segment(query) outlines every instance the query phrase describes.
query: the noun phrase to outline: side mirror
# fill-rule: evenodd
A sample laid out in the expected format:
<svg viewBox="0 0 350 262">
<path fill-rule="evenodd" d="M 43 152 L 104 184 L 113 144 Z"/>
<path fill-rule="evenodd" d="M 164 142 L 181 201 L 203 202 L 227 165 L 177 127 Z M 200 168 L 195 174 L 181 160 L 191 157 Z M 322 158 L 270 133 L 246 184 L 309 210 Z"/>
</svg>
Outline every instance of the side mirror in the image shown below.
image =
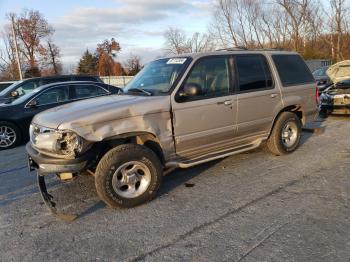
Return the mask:
<svg viewBox="0 0 350 262">
<path fill-rule="evenodd" d="M 11 94 L 12 99 L 13 98 L 17 98 L 19 96 L 19 92 L 17 91 L 12 91 Z"/>
<path fill-rule="evenodd" d="M 182 92 L 181 91 L 179 95 L 182 97 L 190 97 L 197 96 L 202 94 L 202 88 L 199 84 L 193 83 L 189 83 L 185 85 Z"/>
<path fill-rule="evenodd" d="M 28 108 L 33 108 L 37 107 L 38 104 L 36 100 L 31 100 L 27 105 Z"/>
</svg>

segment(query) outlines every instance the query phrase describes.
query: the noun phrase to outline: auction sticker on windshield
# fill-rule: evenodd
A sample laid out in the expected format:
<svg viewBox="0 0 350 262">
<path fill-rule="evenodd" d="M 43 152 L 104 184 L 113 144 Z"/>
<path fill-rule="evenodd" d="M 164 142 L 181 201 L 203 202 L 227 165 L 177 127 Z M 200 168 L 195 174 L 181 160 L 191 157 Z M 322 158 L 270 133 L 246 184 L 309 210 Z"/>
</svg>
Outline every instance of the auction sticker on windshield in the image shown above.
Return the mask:
<svg viewBox="0 0 350 262">
<path fill-rule="evenodd" d="M 167 64 L 184 64 L 187 59 L 188 58 L 171 58 L 173 59 L 169 59 L 167 62 Z"/>
</svg>

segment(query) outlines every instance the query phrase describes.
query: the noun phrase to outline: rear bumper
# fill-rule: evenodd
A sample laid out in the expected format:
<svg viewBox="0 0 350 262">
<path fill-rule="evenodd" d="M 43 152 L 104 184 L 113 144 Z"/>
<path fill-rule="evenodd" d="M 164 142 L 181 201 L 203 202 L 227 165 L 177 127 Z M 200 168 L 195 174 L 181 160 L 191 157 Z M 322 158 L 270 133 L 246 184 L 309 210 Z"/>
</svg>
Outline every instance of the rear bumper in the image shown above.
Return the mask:
<svg viewBox="0 0 350 262">
<path fill-rule="evenodd" d="M 42 175 L 54 173 L 77 173 L 85 169 L 90 162 L 94 159 L 95 155 L 93 151 L 91 151 L 77 158 L 73 159 L 65 159 L 53 158 L 42 154 L 37 151 L 33 148 L 29 142 L 26 146 L 26 150 L 28 154 L 28 164 L 30 170 L 37 170 Z"/>
</svg>

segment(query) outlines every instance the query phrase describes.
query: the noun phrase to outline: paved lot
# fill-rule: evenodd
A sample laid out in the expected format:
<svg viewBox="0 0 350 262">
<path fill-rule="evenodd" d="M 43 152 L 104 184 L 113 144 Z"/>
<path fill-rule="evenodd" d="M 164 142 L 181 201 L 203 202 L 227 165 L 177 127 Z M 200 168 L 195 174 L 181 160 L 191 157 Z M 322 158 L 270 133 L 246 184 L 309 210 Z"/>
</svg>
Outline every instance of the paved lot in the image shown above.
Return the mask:
<svg viewBox="0 0 350 262">
<path fill-rule="evenodd" d="M 0 152 L 0 261 L 174 261 L 346 261 L 350 259 L 350 119 L 343 117 L 333 117 L 320 124 L 326 127 L 325 133 L 318 135 L 304 132 L 301 146 L 294 154 L 283 157 L 275 157 L 260 149 L 186 170 L 179 170 L 167 175 L 158 198 L 150 203 L 133 209 L 111 210 L 98 200 L 93 185 L 93 177 L 83 176 L 73 182 L 62 184 L 52 177 L 49 181 L 50 190 L 57 199 L 59 205 L 68 211 L 78 212 L 80 216 L 76 221 L 69 223 L 58 220 L 48 212 L 42 202 L 36 186 L 36 178 L 26 170 L 24 147 Z M 191 183 L 193 187 L 186 187 L 184 183 Z"/>
</svg>

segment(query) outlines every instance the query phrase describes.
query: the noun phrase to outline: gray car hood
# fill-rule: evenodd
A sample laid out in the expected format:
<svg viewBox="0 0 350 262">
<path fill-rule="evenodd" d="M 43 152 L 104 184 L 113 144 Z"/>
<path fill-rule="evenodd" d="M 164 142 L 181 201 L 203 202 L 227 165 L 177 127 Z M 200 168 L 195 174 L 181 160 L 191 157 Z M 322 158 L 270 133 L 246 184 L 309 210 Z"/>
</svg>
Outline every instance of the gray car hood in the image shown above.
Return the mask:
<svg viewBox="0 0 350 262">
<path fill-rule="evenodd" d="M 115 121 L 115 120 L 133 117 L 170 111 L 170 96 L 140 96 L 118 95 L 112 95 L 112 96 L 89 99 L 60 106 L 43 112 L 35 116 L 33 123 L 44 127 L 63 130 L 80 129 L 87 126 L 92 132 L 93 126 L 103 122 Z"/>
</svg>

